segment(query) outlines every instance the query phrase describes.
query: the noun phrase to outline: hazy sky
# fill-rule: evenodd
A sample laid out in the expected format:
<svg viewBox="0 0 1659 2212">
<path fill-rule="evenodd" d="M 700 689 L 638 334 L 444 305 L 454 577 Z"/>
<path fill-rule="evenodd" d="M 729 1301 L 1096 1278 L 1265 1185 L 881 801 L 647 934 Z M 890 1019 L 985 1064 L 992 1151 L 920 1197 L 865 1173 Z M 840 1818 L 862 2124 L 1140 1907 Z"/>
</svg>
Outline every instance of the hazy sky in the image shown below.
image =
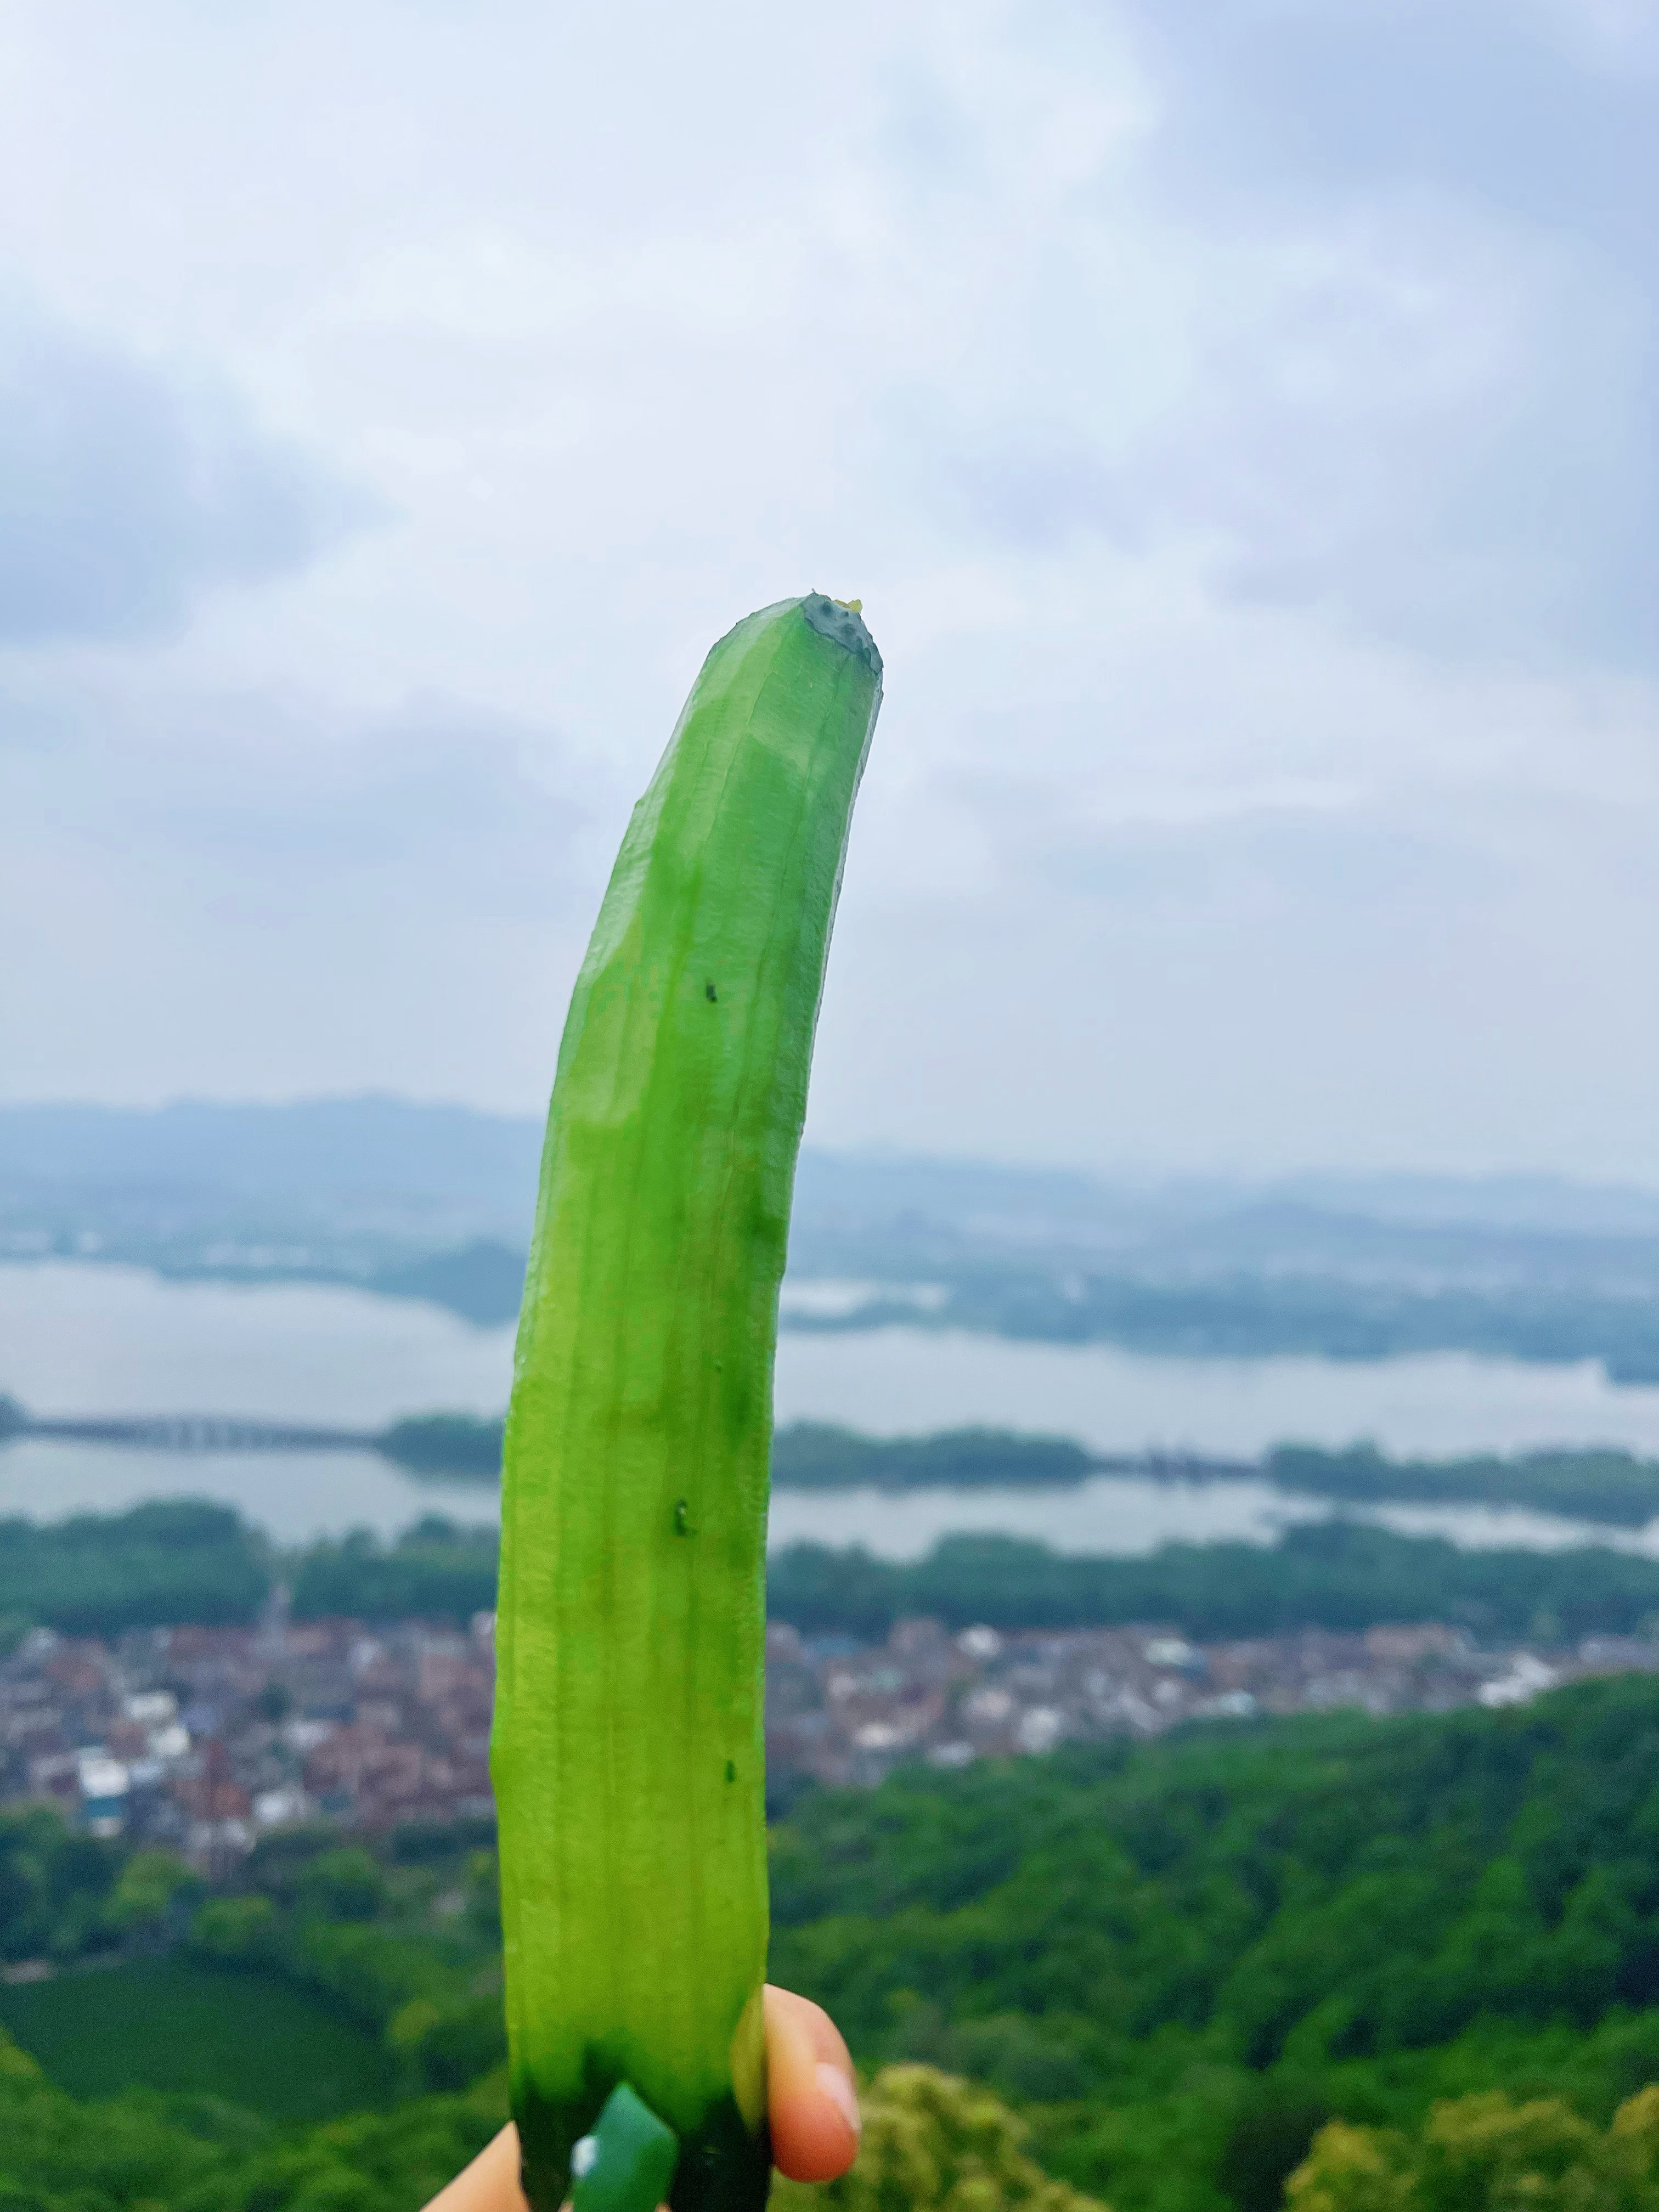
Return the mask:
<svg viewBox="0 0 1659 2212">
<path fill-rule="evenodd" d="M 550 3 L 0 4 L 0 1096 L 144 1101 L 386 1089 L 522 1109 L 544 1102 L 566 995 L 621 827 L 708 642 L 750 607 L 807 587 L 861 597 L 888 665 L 888 698 L 856 828 L 822 1031 L 812 1120 L 817 1139 L 1136 1166 L 1532 1165 L 1659 1178 L 1659 6 L 1655 0 L 1097 0 L 1087 5 Z"/>
</svg>

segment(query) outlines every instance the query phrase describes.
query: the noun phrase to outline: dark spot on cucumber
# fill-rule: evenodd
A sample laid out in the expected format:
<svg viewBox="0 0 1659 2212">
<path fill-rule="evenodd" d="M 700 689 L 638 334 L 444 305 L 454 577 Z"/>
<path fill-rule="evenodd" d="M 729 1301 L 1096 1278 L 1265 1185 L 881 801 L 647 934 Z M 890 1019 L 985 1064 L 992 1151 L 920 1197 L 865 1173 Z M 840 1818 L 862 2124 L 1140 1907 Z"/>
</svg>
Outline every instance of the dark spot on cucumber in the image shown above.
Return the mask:
<svg viewBox="0 0 1659 2212">
<path fill-rule="evenodd" d="M 705 984 L 705 998 L 711 1003 L 717 1002 L 717 992 L 715 984 L 711 981 Z"/>
<path fill-rule="evenodd" d="M 726 1779 L 728 1784 L 734 1784 L 737 1778 L 735 1763 L 728 1759 L 726 1764 Z"/>
<path fill-rule="evenodd" d="M 674 1529 L 677 1535 L 686 1536 L 695 1535 L 697 1532 L 689 1522 L 689 1502 L 684 1498 L 676 1502 L 674 1511 Z"/>
<path fill-rule="evenodd" d="M 860 613 L 844 603 L 836 601 L 823 593 L 816 592 L 807 595 L 801 602 L 801 615 L 812 628 L 861 660 L 879 682 L 882 673 L 882 660 Z"/>
</svg>

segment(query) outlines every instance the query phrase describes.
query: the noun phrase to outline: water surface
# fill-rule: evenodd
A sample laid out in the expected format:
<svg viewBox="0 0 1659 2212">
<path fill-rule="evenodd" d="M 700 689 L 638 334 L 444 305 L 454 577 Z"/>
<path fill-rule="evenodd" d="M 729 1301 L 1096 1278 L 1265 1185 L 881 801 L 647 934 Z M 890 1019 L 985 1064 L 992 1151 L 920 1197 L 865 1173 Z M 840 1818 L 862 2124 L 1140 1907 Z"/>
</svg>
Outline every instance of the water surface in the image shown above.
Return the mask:
<svg viewBox="0 0 1659 2212">
<path fill-rule="evenodd" d="M 1617 1443 L 1659 1455 L 1659 1389 L 1613 1386 L 1595 1364 L 1548 1368 L 1452 1353 L 1360 1364 L 1298 1358 L 1253 1360 L 1164 1359 L 1105 1347 L 1030 1344 L 919 1328 L 785 1334 L 779 1347 L 778 1419 L 830 1420 L 875 1433 L 915 1433 L 980 1422 L 1073 1437 L 1103 1454 L 1158 1449 L 1249 1458 L 1287 1437 L 1339 1445 L 1368 1436 L 1395 1454 L 1443 1455 L 1555 1443 Z M 499 1413 L 511 1380 L 512 1328 L 477 1329 L 442 1310 L 331 1286 L 167 1283 L 137 1269 L 56 1263 L 0 1267 L 0 1386 L 39 1413 L 220 1413 L 374 1428 L 404 1413 L 442 1407 Z M 1065 1549 L 1144 1553 L 1172 1538 L 1270 1540 L 1288 1521 L 1322 1517 L 1325 1505 L 1256 1480 L 1200 1484 L 1103 1475 L 1065 1490 L 779 1492 L 773 1507 L 774 1540 L 860 1541 L 892 1556 L 915 1555 L 950 1529 L 992 1529 L 1039 1537 Z M 480 1520 L 494 1511 L 494 1496 L 474 1484 L 418 1482 L 372 1454 L 173 1454 L 26 1440 L 0 1449 L 0 1513 L 113 1510 L 143 1497 L 187 1493 L 224 1498 L 288 1541 L 359 1525 L 394 1532 L 423 1509 Z M 1530 1511 L 1400 1505 L 1371 1516 L 1407 1531 L 1448 1534 L 1462 1543 L 1553 1546 L 1595 1541 L 1659 1553 L 1659 1532 L 1611 1532 Z"/>
</svg>

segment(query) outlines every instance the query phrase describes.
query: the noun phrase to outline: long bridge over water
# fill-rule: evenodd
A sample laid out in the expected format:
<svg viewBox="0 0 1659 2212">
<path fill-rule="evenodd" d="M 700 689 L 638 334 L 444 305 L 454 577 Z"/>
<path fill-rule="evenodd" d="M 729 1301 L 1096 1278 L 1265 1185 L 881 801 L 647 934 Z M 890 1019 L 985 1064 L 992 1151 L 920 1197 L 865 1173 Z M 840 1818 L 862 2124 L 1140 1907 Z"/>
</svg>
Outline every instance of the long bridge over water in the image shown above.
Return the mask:
<svg viewBox="0 0 1659 2212">
<path fill-rule="evenodd" d="M 262 1419 L 210 1414 L 179 1413 L 140 1416 L 64 1419 L 26 1419 L 10 1430 L 13 1436 L 184 1452 L 294 1451 L 376 1449 L 380 1440 L 378 1431 L 283 1424 Z"/>
<path fill-rule="evenodd" d="M 203 1413 L 179 1413 L 54 1419 L 31 1417 L 18 1411 L 9 1421 L 0 1420 L 0 1444 L 9 1437 L 77 1442 L 179 1453 L 302 1452 L 331 1450 L 386 1451 L 393 1440 L 390 1431 L 283 1423 L 258 1418 Z M 1096 1474 L 1121 1474 L 1172 1482 L 1237 1480 L 1262 1473 L 1256 1462 L 1171 1451 L 1150 1451 L 1136 1454 L 1110 1454 L 1092 1457 L 1079 1471 L 1077 1480 Z M 1031 1477 L 1015 1478 L 1016 1486 L 1032 1486 Z M 1056 1486 L 1070 1486 L 1063 1478 L 1050 1478 Z"/>
</svg>

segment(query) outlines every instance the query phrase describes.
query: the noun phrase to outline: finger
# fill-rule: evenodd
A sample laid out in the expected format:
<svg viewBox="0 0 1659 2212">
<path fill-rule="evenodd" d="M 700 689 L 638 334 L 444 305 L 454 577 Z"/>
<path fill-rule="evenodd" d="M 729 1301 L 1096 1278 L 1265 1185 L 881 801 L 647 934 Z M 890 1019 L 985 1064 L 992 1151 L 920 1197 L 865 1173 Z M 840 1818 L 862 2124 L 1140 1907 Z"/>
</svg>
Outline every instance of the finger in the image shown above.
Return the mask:
<svg viewBox="0 0 1659 2212">
<path fill-rule="evenodd" d="M 822 2008 L 793 1993 L 768 1984 L 764 1993 L 769 2089 L 769 2118 L 775 2161 L 786 2177 L 800 2181 L 827 2181 L 847 2171 L 857 2152 L 861 2125 L 851 2063 L 843 2039 Z"/>
<path fill-rule="evenodd" d="M 768 1984 L 764 1995 L 769 2082 L 769 2117 L 775 2160 L 784 2174 L 800 2181 L 827 2180 L 845 2172 L 857 2153 L 860 2124 L 851 2061 L 843 2039 L 823 2008 L 797 1995 Z M 467 2167 L 432 2199 L 426 2212 L 529 2212 L 520 2184 L 520 2154 L 516 2130 L 509 2122 Z"/>
<path fill-rule="evenodd" d="M 515 2127 L 509 2122 L 472 2161 L 431 2200 L 425 2212 L 529 2212 L 520 2183 L 520 2146 Z"/>
</svg>

